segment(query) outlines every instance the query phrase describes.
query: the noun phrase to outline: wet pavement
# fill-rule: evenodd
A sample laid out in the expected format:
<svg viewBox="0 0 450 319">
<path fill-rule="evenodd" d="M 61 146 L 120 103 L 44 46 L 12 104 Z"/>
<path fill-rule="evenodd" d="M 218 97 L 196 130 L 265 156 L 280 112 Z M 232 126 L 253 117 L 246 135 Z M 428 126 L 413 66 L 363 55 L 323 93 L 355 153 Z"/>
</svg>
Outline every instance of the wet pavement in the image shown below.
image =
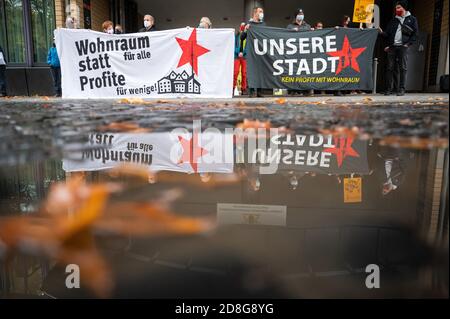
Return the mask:
<svg viewBox="0 0 450 319">
<path fill-rule="evenodd" d="M 143 298 L 183 297 L 399 298 L 448 297 L 448 176 L 448 94 L 393 96 L 365 95 L 342 97 L 322 96 L 310 98 L 273 97 L 258 99 L 241 98 L 213 101 L 191 100 L 66 100 L 43 98 L 0 99 L 0 257 L 3 261 L 0 279 L 0 295 L 65 298 L 90 297 Z M 81 264 L 83 289 L 66 289 L 64 266 L 71 263 Z M 381 272 L 381 289 L 367 289 L 365 266 L 377 264 Z M 257 131 L 256 140 L 266 141 L 270 147 L 252 149 L 250 141 Z M 9 218 L 18 223 L 12 235 L 7 223 Z M 277 164 L 275 170 L 263 171 L 273 158 Z M 226 133 L 226 129 L 250 130 L 250 135 L 240 135 L 239 130 Z M 199 138 L 193 126 L 195 121 L 201 121 Z M 212 135 L 200 134 L 211 127 L 218 129 Z M 86 222 L 83 227 L 70 222 L 78 218 Z M 208 156 L 222 161 L 205 162 L 200 158 Z M 29 216 L 26 222 L 13 220 L 17 216 Z M 30 231 L 36 227 L 35 215 L 39 221 L 39 231 Z M 83 214 L 91 214 L 88 222 L 82 218 Z M 276 135 L 263 135 L 273 129 Z"/>
<path fill-rule="evenodd" d="M 156 131 L 169 131 L 175 128 L 188 126 L 192 127 L 192 120 L 201 120 L 203 128 L 214 127 L 221 129 L 232 127 L 246 119 L 265 121 L 270 121 L 272 127 L 284 127 L 306 134 L 319 133 L 323 130 L 333 130 L 340 127 L 358 128 L 360 134 L 366 134 L 374 138 L 382 138 L 390 136 L 427 138 L 434 142 L 448 137 L 448 95 L 414 95 L 403 97 L 366 96 L 350 97 L 276 98 L 223 100 L 206 102 L 201 100 L 127 100 L 123 101 L 115 100 L 64 101 L 59 99 L 14 99 L 1 101 L 2 111 L 0 115 L 1 139 L 0 151 L 4 154 L 0 159 L 0 163 L 7 161 L 14 163 L 26 161 L 30 158 L 43 157 L 61 157 L 64 149 L 86 139 L 88 134 L 99 127 L 116 122 L 132 122 L 141 127 Z"/>
</svg>

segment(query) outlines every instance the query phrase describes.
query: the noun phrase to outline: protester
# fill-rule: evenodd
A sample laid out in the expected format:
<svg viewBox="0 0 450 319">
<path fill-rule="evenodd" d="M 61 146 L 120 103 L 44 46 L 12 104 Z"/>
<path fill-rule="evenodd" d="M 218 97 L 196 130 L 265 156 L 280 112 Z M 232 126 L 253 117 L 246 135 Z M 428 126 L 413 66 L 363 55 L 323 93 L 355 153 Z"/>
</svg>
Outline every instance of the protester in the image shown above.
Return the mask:
<svg viewBox="0 0 450 319">
<path fill-rule="evenodd" d="M 351 24 L 351 20 L 350 16 L 346 15 L 345 14 L 342 20 L 341 25 L 342 26 L 337 26 L 334 28 L 339 29 L 340 27 L 345 28 L 349 28 L 350 22 Z"/>
<path fill-rule="evenodd" d="M 243 37 L 245 40 L 247 36 L 247 31 L 250 27 L 255 26 L 266 26 L 266 24 L 264 21 L 264 11 L 262 7 L 255 7 L 253 10 L 253 15 L 252 17 L 246 26 L 245 29 Z M 249 96 L 253 98 L 256 94 L 257 97 L 262 97 L 261 90 L 260 88 L 249 88 Z"/>
<path fill-rule="evenodd" d="M 118 23 L 115 27 L 114 32 L 114 34 L 123 34 L 123 30 L 121 25 L 119 24 Z"/>
<path fill-rule="evenodd" d="M 377 154 L 378 158 L 381 159 L 380 164 L 382 168 L 378 175 L 381 180 L 382 184 L 382 193 L 384 196 L 396 190 L 404 183 L 406 175 L 407 163 L 407 159 L 409 156 L 408 152 L 397 148 L 384 147 L 380 147 L 380 148 Z"/>
<path fill-rule="evenodd" d="M 67 17 L 66 22 L 66 28 L 71 29 L 75 29 L 76 27 L 76 21 L 74 17 L 69 17 L 71 16 Z"/>
<path fill-rule="evenodd" d="M 295 18 L 293 22 L 287 26 L 287 29 L 291 30 L 300 31 L 309 31 L 312 29 L 310 25 L 305 21 L 305 17 L 304 13 L 302 9 L 298 9 L 296 13 L 295 14 Z"/>
<path fill-rule="evenodd" d="M 198 28 L 209 29 L 213 28 L 212 27 L 212 24 L 209 18 L 207 17 L 202 17 L 199 24 Z"/>
<path fill-rule="evenodd" d="M 114 26 L 112 21 L 106 20 L 108 21 L 104 21 L 102 25 L 103 32 L 109 34 L 114 34 Z"/>
<path fill-rule="evenodd" d="M 54 42 L 52 46 L 49 50 L 47 58 L 47 62 L 50 66 L 53 79 L 54 88 L 55 90 L 56 96 L 60 97 L 62 95 L 61 84 L 61 74 L 60 61 L 57 52 L 56 47 Z"/>
<path fill-rule="evenodd" d="M 304 13 L 302 9 L 298 9 L 295 14 L 295 17 L 293 22 L 287 26 L 287 29 L 295 31 L 309 31 L 314 30 L 311 26 L 311 25 L 306 22 Z M 297 92 L 302 93 L 306 96 L 310 96 L 314 95 L 314 91 L 312 89 L 310 90 L 305 91 L 297 90 L 288 90 L 289 95 L 290 94 L 296 94 Z"/>
<path fill-rule="evenodd" d="M 253 10 L 253 15 L 246 27 L 248 29 L 252 24 L 255 25 L 259 25 L 264 26 L 266 25 L 264 21 L 264 11 L 262 7 L 255 7 Z"/>
<path fill-rule="evenodd" d="M 239 32 L 236 33 L 235 38 L 235 49 L 234 72 L 234 76 L 233 89 L 236 89 L 237 79 L 239 75 L 239 72 L 241 72 L 241 94 L 247 94 L 247 65 L 246 58 L 247 50 L 245 32 L 245 21 L 240 26 Z"/>
<path fill-rule="evenodd" d="M 144 27 L 139 30 L 139 32 L 151 32 L 156 31 L 155 22 L 155 21 L 154 17 L 148 14 L 147 13 L 144 17 Z"/>
<path fill-rule="evenodd" d="M 316 23 L 314 27 L 315 30 L 319 30 L 323 29 L 323 23 L 319 21 L 317 22 Z"/>
<path fill-rule="evenodd" d="M 387 39 L 387 45 L 384 50 L 387 54 L 388 62 L 386 75 L 387 87 L 385 95 L 391 95 L 395 79 L 397 89 L 397 95 L 401 96 L 405 94 L 405 87 L 407 72 L 407 68 L 408 48 L 417 41 L 418 25 L 417 19 L 407 10 L 408 6 L 407 1 L 396 1 L 395 12 L 396 16 L 388 23 L 385 33 L 380 28 L 379 30 L 382 36 Z M 394 77 L 394 72 L 397 68 L 399 75 L 398 77 Z"/>
<path fill-rule="evenodd" d="M 7 95 L 6 88 L 6 56 L 1 46 L 0 47 L 0 97 L 6 96 Z"/>
</svg>

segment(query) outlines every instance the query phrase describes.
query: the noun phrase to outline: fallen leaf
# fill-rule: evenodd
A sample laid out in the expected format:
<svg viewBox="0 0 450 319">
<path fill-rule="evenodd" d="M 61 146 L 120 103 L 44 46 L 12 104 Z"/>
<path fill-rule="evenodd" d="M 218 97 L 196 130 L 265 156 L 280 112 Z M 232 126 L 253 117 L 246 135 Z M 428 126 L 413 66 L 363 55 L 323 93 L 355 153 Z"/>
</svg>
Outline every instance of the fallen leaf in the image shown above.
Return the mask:
<svg viewBox="0 0 450 319">
<path fill-rule="evenodd" d="M 319 132 L 323 135 L 330 135 L 336 137 L 355 137 L 360 134 L 360 130 L 358 127 L 354 126 L 350 128 L 348 127 L 338 126 L 331 129 L 319 129 Z"/>
<path fill-rule="evenodd" d="M 390 145 L 388 146 L 403 148 L 420 149 L 443 148 L 448 148 L 448 139 L 440 138 L 435 139 L 414 137 L 389 136 L 380 140 L 379 144 L 383 146 Z"/>
<path fill-rule="evenodd" d="M 104 131 L 111 132 L 121 132 L 138 133 L 142 133 L 149 132 L 152 130 L 148 128 L 142 128 L 138 125 L 130 122 L 113 122 L 109 124 L 104 126 L 99 127 L 98 130 L 101 131 L 106 132 Z"/>
<path fill-rule="evenodd" d="M 285 104 L 286 103 L 286 99 L 284 98 L 279 98 L 274 101 L 278 104 Z"/>
<path fill-rule="evenodd" d="M 399 123 L 399 124 L 407 126 L 411 126 L 415 124 L 414 123 L 411 119 L 405 118 L 407 119 L 403 119 L 398 121 Z"/>
<path fill-rule="evenodd" d="M 245 120 L 241 123 L 236 124 L 236 128 L 245 129 L 253 128 L 254 129 L 258 129 L 260 128 L 265 129 L 269 129 L 271 128 L 271 124 L 270 121 L 260 122 L 262 121 L 257 120 L 253 120 L 243 119 Z"/>
</svg>

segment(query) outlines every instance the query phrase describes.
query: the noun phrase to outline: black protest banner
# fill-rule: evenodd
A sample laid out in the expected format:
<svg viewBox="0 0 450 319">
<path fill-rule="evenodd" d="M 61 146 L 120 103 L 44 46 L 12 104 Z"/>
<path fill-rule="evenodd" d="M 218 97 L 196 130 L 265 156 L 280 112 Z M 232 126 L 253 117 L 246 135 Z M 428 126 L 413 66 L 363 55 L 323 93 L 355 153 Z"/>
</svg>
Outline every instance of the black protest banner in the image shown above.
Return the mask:
<svg viewBox="0 0 450 319">
<path fill-rule="evenodd" d="M 278 170 L 300 172 L 313 172 L 319 174 L 336 174 L 336 175 L 357 173 L 358 174 L 369 174 L 369 169 L 367 151 L 368 145 L 367 141 L 348 136 L 316 135 L 288 134 L 284 135 L 275 135 L 271 137 L 268 146 L 247 149 L 247 153 L 248 163 L 264 165 L 275 165 Z"/>
<path fill-rule="evenodd" d="M 373 90 L 372 70 L 373 52 L 378 32 L 374 29 L 354 29 L 348 28 L 316 30 L 312 31 L 296 31 L 277 28 L 256 26 L 252 25 L 248 33 L 248 83 L 250 88 L 278 88 L 304 90 L 312 89 L 319 90 Z"/>
</svg>

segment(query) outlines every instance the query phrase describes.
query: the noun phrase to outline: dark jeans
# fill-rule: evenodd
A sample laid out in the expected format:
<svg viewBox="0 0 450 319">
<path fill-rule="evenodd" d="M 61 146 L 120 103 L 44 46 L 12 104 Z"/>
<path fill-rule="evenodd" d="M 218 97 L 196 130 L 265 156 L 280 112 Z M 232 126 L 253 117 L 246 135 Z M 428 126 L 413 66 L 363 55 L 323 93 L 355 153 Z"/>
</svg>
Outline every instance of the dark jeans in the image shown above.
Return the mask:
<svg viewBox="0 0 450 319">
<path fill-rule="evenodd" d="M 394 85 L 394 78 L 395 80 L 395 87 L 400 91 L 405 89 L 406 78 L 407 72 L 407 68 L 408 48 L 403 46 L 394 46 L 388 49 L 387 55 L 388 57 L 387 74 L 386 72 L 387 90 L 392 92 Z M 396 76 L 395 71 L 398 70 L 398 76 Z"/>
<path fill-rule="evenodd" d="M 261 93 L 261 89 L 259 88 L 250 88 L 249 87 L 248 92 L 250 96 L 255 95 L 259 96 L 263 93 Z"/>
<path fill-rule="evenodd" d="M 0 94 L 2 95 L 6 95 L 6 79 L 5 75 L 6 67 L 5 65 L 0 65 Z"/>
<path fill-rule="evenodd" d="M 51 70 L 53 78 L 53 83 L 56 95 L 61 96 L 62 92 L 61 87 L 61 68 L 59 67 L 51 67 Z"/>
</svg>

